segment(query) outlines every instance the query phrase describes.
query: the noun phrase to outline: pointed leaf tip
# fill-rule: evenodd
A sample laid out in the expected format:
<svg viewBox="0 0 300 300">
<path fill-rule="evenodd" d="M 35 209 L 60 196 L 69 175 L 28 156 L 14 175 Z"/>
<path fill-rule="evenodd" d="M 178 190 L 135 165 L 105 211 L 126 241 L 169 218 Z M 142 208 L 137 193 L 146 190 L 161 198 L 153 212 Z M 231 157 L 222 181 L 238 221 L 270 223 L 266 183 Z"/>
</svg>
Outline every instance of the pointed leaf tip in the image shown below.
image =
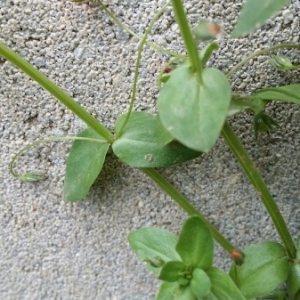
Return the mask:
<svg viewBox="0 0 300 300">
<path fill-rule="evenodd" d="M 66 201 L 71 202 L 78 201 L 84 198 L 88 193 L 92 185 L 98 176 L 102 168 L 109 147 L 109 143 L 101 143 L 79 140 L 75 140 L 72 146 L 67 160 L 64 187 L 64 196 Z M 103 142 L 103 138 L 91 128 L 87 128 L 77 135 L 79 136 L 102 140 Z"/>
</svg>

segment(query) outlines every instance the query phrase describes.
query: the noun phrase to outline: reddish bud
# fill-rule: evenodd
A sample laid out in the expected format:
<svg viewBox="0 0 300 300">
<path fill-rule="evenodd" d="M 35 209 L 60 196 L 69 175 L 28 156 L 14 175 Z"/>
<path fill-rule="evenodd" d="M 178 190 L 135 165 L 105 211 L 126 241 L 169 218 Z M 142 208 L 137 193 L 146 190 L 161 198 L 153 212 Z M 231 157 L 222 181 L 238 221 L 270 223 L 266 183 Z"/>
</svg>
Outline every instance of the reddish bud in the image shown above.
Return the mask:
<svg viewBox="0 0 300 300">
<path fill-rule="evenodd" d="M 221 30 L 220 26 L 215 23 L 208 23 L 207 26 L 208 31 L 212 34 L 215 35 L 219 34 L 221 31 Z"/>
<path fill-rule="evenodd" d="M 216 38 L 217 35 L 221 32 L 221 28 L 217 23 L 213 22 L 209 22 L 202 20 L 200 20 L 200 21 L 193 31 L 196 39 L 198 41 L 203 41 Z"/>
<path fill-rule="evenodd" d="M 170 73 L 173 69 L 171 67 L 167 67 L 164 71 L 165 74 Z"/>
<path fill-rule="evenodd" d="M 236 264 L 236 265 L 241 266 L 243 264 L 244 258 L 245 257 L 244 253 L 240 251 L 235 249 L 234 251 L 233 249 L 230 253 L 231 258 L 233 259 Z"/>
</svg>

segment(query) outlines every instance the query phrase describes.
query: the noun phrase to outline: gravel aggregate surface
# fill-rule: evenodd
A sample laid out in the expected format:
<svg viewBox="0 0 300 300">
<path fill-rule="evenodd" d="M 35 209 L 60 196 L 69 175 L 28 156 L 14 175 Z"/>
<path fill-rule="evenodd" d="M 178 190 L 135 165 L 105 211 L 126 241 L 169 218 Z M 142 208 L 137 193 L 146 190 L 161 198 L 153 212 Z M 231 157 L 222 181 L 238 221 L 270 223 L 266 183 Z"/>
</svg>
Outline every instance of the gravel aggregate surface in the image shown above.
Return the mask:
<svg viewBox="0 0 300 300">
<path fill-rule="evenodd" d="M 177 234 L 187 215 L 142 173 L 121 163 L 110 152 L 102 172 L 85 200 L 68 205 L 63 198 L 63 184 L 66 160 L 70 142 L 49 143 L 34 148 L 18 159 L 16 169 L 20 173 L 31 170 L 42 171 L 48 176 L 45 181 L 32 184 L 17 181 L 9 174 L 8 167 L 13 155 L 26 145 L 38 139 L 54 136 L 73 136 L 86 127 L 84 123 L 70 112 L 45 91 L 10 63 L 0 57 L 0 298 L 5 300 L 26 299 L 76 299 L 149 300 L 154 298 L 160 282 L 146 272 L 129 247 L 127 236 L 132 230 L 152 226 L 159 226 Z M 0 0 L 0 40 L 36 67 L 62 88 L 95 117 L 111 130 L 116 118 L 128 109 L 139 42 L 113 22 L 102 9 L 92 2 L 72 3 L 65 0 Z M 266 211 L 224 141 L 220 138 L 211 152 L 197 160 L 159 171 L 172 183 L 233 243 L 242 248 L 266 240 L 280 241 Z M 270 136 L 264 135 L 255 143 L 251 115 L 246 113 L 233 118 L 230 122 L 259 168 L 286 220 L 294 238 L 300 234 L 299 182 L 300 172 L 300 111 L 299 106 L 287 103 L 271 103 L 266 110 L 282 127 Z M 299 29 L 300 1 L 294 1 L 257 31 L 244 39 L 230 39 L 229 35 L 236 21 L 243 1 L 219 0 L 186 0 L 185 5 L 191 25 L 196 25 L 200 18 L 218 21 L 224 27 L 222 35 L 218 40 L 220 47 L 207 64 L 226 72 L 242 59 L 257 49 L 261 49 L 280 43 L 299 43 Z M 263 87 L 299 83 L 300 71 L 276 72 L 268 63 L 268 54 L 252 60 L 231 77 L 231 84 L 235 92 L 249 93 Z M 146 46 L 141 63 L 135 109 L 155 114 L 158 91 L 156 83 L 157 75 L 171 57 Z M 151 19 L 166 1 L 136 0 L 112 0 L 105 2 L 121 21 L 141 37 Z M 185 53 L 171 7 L 168 7 L 153 28 L 149 40 L 172 51 Z M 228 269 L 230 260 L 217 244 L 215 265 Z M 299 50 L 282 50 L 277 52 L 288 56 L 294 62 L 299 64 Z"/>
</svg>

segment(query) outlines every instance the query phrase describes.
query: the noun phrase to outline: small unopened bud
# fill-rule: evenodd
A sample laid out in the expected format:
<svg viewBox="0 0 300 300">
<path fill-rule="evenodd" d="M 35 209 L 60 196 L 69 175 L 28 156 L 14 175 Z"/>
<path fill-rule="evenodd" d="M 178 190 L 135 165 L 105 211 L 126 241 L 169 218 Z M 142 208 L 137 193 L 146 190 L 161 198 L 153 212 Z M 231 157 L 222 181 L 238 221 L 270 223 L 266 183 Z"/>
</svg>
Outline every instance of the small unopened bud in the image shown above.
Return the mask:
<svg viewBox="0 0 300 300">
<path fill-rule="evenodd" d="M 269 63 L 276 69 L 280 71 L 292 70 L 296 68 L 292 65 L 292 64 L 290 60 L 285 56 L 281 55 L 277 56 L 273 55 L 272 56 L 269 60 Z"/>
<path fill-rule="evenodd" d="M 220 27 L 217 23 L 213 22 L 208 22 L 203 20 L 202 19 L 194 29 L 193 31 L 195 36 L 197 40 L 206 40 L 213 39 L 221 32 L 221 28 Z"/>
<path fill-rule="evenodd" d="M 26 173 L 18 177 L 21 181 L 28 182 L 33 182 L 38 181 L 45 180 L 46 176 L 42 173 L 34 172 L 28 172 L 30 173 Z"/>
<path fill-rule="evenodd" d="M 241 266 L 243 264 L 244 258 L 245 257 L 244 253 L 238 250 L 232 250 L 230 254 L 231 258 L 233 259 L 236 264 L 236 265 Z"/>
<path fill-rule="evenodd" d="M 169 65 L 164 71 L 165 74 L 170 73 L 173 69 L 173 67 L 172 69 Z"/>
<path fill-rule="evenodd" d="M 159 257 L 147 257 L 143 259 L 143 261 L 149 263 L 152 267 L 157 268 L 163 267 L 162 266 L 166 263 Z"/>
</svg>

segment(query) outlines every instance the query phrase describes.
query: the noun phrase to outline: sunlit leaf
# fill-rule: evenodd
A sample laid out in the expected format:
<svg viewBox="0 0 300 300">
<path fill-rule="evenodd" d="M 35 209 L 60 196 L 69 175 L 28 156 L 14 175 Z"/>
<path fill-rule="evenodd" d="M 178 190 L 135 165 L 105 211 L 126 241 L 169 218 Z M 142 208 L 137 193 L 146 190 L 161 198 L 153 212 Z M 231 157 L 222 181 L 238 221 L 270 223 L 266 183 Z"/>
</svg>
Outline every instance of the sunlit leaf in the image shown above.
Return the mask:
<svg viewBox="0 0 300 300">
<path fill-rule="evenodd" d="M 174 70 L 170 78 L 161 90 L 158 101 L 158 107 L 160 118 L 164 127 L 169 131 L 174 138 L 189 148 L 203 152 L 208 152 L 214 145 L 224 124 L 230 104 L 231 94 L 230 86 L 224 74 L 219 70 L 210 68 L 204 69 L 202 73 L 202 81 L 200 84 L 197 76 L 187 64 Z"/>
<path fill-rule="evenodd" d="M 159 291 L 156 297 L 156 300 L 196 300 L 196 297 L 189 286 L 183 286 L 185 287 L 180 286 L 177 282 L 164 282 L 161 286 Z"/>
<path fill-rule="evenodd" d="M 131 248 L 133 249 L 139 259 L 149 271 L 153 272 L 158 277 L 162 267 L 153 267 L 149 262 L 148 258 L 159 258 L 165 262 L 172 261 L 179 261 L 180 257 L 176 251 L 175 248 L 178 238 L 174 235 L 167 231 L 159 228 L 144 228 L 130 233 L 128 237 Z"/>
<path fill-rule="evenodd" d="M 205 270 L 211 267 L 213 259 L 213 250 L 214 248 L 212 236 L 210 230 L 204 222 L 199 216 L 195 216 L 189 218 L 184 224 L 180 233 L 178 242 L 176 246 L 176 250 L 180 256 L 182 260 L 186 265 L 198 268 Z"/>
<path fill-rule="evenodd" d="M 289 264 L 289 274 L 287 282 L 288 290 L 290 295 L 295 295 L 300 288 L 300 235 L 298 238 L 297 244 L 297 248 L 296 259 Z"/>
<path fill-rule="evenodd" d="M 173 137 L 163 126 L 159 117 L 159 115 L 157 115 L 156 118 L 156 133 L 157 141 L 158 145 L 162 146 L 166 145 L 171 142 L 174 138 Z"/>
<path fill-rule="evenodd" d="M 201 298 L 207 296 L 211 288 L 211 284 L 210 279 L 206 273 L 202 269 L 194 268 L 192 277 L 193 276 L 190 282 L 190 285 L 191 289 L 193 292 L 197 297 L 197 298 Z"/>
<path fill-rule="evenodd" d="M 243 7 L 241 12 L 237 23 L 231 35 L 234 38 L 243 36 L 254 31 L 263 25 L 263 23 L 285 6 L 289 4 L 290 0 L 247 0 Z"/>
<path fill-rule="evenodd" d="M 240 266 L 232 265 L 229 273 L 235 283 L 246 298 L 254 298 L 268 294 L 281 284 L 286 281 L 288 274 L 288 262 L 285 250 L 280 244 L 273 242 L 264 242 L 262 243 L 253 245 L 243 250 L 245 257 L 243 264 Z"/>
<path fill-rule="evenodd" d="M 163 280 L 169 282 L 174 282 L 179 280 L 179 278 L 182 278 L 182 273 L 185 269 L 186 271 L 186 265 L 181 261 L 169 261 L 163 266 L 158 278 L 161 280 Z"/>
<path fill-rule="evenodd" d="M 164 146 L 160 146 L 157 141 L 156 132 L 157 120 L 155 115 L 143 112 L 132 112 L 128 123 L 120 138 L 115 141 L 112 146 L 114 152 L 119 158 L 130 166 L 147 168 L 152 167 L 164 167 L 184 162 L 195 158 L 201 155 L 201 153 L 190 149 L 175 141 Z M 126 114 L 118 118 L 115 125 L 116 132 L 117 134 L 125 119 Z"/>
<path fill-rule="evenodd" d="M 277 100 L 281 101 L 292 102 L 298 104 L 300 104 L 300 84 L 292 84 L 290 85 L 272 88 L 265 88 L 258 91 L 253 95 L 259 97 L 262 99 L 265 100 Z"/>
<path fill-rule="evenodd" d="M 74 202 L 83 199 L 89 192 L 90 188 L 101 171 L 109 146 L 102 137 L 91 128 L 87 128 L 77 135 L 83 137 L 97 139 L 104 142 L 102 143 L 79 140 L 75 140 L 70 150 L 66 166 L 66 172 L 64 184 L 64 196 L 66 201 Z"/>
<path fill-rule="evenodd" d="M 205 300 L 226 300 L 224 299 L 244 300 L 246 299 L 238 288 L 232 280 L 228 274 L 217 268 L 213 267 L 206 271 L 206 273 L 210 280 L 212 286 L 210 292 L 207 297 L 203 298 Z"/>
</svg>

